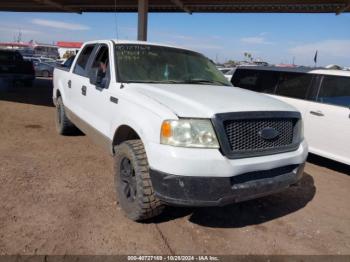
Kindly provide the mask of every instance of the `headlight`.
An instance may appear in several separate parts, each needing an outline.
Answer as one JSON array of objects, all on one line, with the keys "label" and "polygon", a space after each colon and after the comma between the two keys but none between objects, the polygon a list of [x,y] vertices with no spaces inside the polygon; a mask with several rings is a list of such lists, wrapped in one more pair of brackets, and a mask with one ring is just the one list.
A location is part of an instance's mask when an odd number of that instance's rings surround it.
[{"label": "headlight", "polygon": [[188,147],[211,148],[219,148],[219,144],[211,122],[210,120],[196,119],[182,119],[178,120],[167,120],[163,122],[161,129],[161,134],[160,138],[161,144],[164,144],[181,147]]}]

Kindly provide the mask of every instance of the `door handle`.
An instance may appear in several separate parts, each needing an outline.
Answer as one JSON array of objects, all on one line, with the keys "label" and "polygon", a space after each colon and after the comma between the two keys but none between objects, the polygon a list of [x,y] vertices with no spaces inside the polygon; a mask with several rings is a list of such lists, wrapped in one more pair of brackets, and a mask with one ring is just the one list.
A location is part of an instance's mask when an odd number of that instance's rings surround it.
[{"label": "door handle", "polygon": [[86,96],[86,92],[87,90],[86,86],[82,86],[81,90],[82,94],[82,95]]},{"label": "door handle", "polygon": [[320,110],[316,111],[310,111],[310,114],[317,116],[323,116],[325,115],[321,112],[323,111],[318,111]]},{"label": "door handle", "polygon": [[71,88],[71,85],[72,81],[70,79],[68,82],[68,88]]},{"label": "door handle", "polygon": [[111,96],[110,97],[110,101],[116,104],[118,104],[118,98]]}]

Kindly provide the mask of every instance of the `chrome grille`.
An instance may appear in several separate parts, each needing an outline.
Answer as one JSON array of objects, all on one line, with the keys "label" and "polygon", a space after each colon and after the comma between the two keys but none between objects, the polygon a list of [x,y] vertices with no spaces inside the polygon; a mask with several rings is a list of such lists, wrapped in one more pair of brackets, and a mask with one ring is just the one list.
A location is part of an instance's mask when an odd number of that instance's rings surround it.
[{"label": "chrome grille", "polygon": [[[230,147],[233,153],[247,152],[256,152],[270,150],[274,150],[279,151],[279,149],[289,146],[293,143],[294,131],[294,127],[296,123],[296,119],[280,119],[250,119],[228,120],[224,121],[224,127],[227,138],[229,142]],[[274,139],[266,139],[262,138],[259,132],[265,128],[272,128],[278,131],[279,135]]]}]

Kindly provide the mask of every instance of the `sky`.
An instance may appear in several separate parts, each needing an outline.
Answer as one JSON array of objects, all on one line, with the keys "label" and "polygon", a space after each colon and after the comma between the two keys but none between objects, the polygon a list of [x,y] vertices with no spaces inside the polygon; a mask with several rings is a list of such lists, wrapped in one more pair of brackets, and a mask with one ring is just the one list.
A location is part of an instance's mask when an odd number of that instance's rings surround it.
[{"label": "sky", "polygon": [[[314,65],[313,61],[316,50],[318,50],[318,65],[322,66],[332,64],[350,67],[350,14],[342,14],[337,16],[332,14],[193,14],[150,13],[148,18],[149,22],[148,33],[148,41],[186,47],[200,52],[217,62],[223,62],[229,60],[244,60],[244,53],[249,51],[255,59],[260,59],[272,63],[292,63],[294,58],[295,64],[304,65]],[[15,36],[21,31],[23,41],[34,40],[45,43],[53,43],[57,41],[83,41],[101,39],[121,39],[136,40],[137,34],[137,15],[133,13],[85,13],[81,15],[77,14],[55,13],[26,13],[0,12],[0,41],[13,41]]]}]

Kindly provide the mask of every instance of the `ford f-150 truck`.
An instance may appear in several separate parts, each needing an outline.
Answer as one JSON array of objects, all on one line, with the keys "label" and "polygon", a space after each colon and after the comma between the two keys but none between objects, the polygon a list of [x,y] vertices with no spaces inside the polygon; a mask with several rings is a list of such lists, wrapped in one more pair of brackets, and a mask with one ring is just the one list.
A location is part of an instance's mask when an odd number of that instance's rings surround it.
[{"label": "ford f-150 truck", "polygon": [[94,41],[85,43],[70,68],[54,69],[54,79],[53,100],[57,110],[56,123],[58,132],[63,135],[69,135],[78,128],[107,149],[114,158],[114,169],[115,185],[120,205],[129,218],[138,221],[153,217],[161,213],[165,204],[184,206],[218,206],[260,197],[288,188],[291,184],[296,184],[303,174],[304,164],[308,153],[307,144],[303,136],[303,127],[300,113],[290,105],[267,96],[232,86],[209,59],[198,53],[190,50],[145,42],[109,41]]}]

